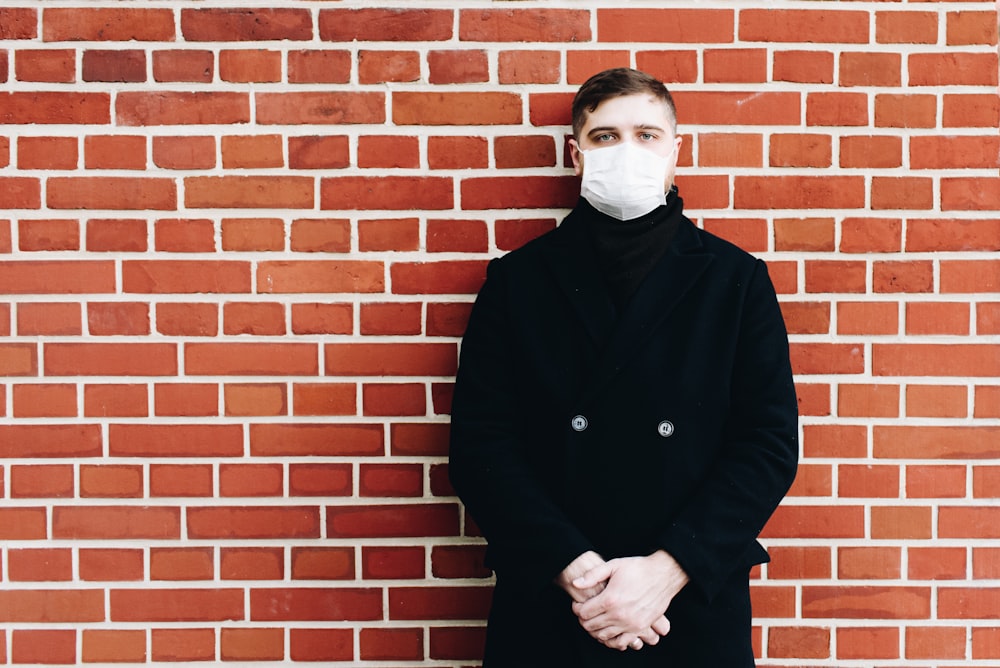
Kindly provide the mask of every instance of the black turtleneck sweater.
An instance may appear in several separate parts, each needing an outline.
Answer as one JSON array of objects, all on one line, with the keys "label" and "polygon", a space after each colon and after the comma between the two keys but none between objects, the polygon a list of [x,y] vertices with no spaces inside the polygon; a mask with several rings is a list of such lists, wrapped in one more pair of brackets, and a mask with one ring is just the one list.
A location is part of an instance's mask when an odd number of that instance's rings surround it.
[{"label": "black turtleneck sweater", "polygon": [[683,216],[683,203],[674,186],[667,194],[666,204],[658,207],[651,212],[635,219],[622,221],[606,215],[592,207],[586,200],[581,199],[580,205],[596,251],[599,270],[607,285],[618,312],[622,312],[631,297],[653,267],[664,254],[674,237]]}]

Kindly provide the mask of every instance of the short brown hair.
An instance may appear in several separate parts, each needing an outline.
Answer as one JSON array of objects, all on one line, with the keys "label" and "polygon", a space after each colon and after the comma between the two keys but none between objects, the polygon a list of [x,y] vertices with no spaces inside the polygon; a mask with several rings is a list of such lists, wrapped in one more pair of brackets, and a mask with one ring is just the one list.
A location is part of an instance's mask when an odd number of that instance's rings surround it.
[{"label": "short brown hair", "polygon": [[613,68],[598,73],[589,78],[578,90],[572,103],[572,124],[574,137],[578,137],[586,121],[586,116],[607,99],[625,95],[648,94],[661,101],[667,106],[674,131],[676,131],[676,110],[671,94],[662,82],[643,72],[629,68]]}]

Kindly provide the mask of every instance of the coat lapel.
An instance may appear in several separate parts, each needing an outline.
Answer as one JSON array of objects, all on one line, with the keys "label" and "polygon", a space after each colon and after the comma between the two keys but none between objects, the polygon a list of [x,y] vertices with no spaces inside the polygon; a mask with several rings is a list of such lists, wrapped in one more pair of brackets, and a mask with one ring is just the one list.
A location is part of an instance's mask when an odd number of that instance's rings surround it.
[{"label": "coat lapel", "polygon": [[643,346],[709,266],[714,256],[705,252],[693,223],[684,218],[671,245],[640,285],[624,311],[616,317],[610,294],[597,269],[597,258],[583,222],[574,211],[563,223],[554,239],[550,262],[556,280],[579,316],[599,352],[595,367],[587,374],[579,399],[585,402],[601,391]]}]

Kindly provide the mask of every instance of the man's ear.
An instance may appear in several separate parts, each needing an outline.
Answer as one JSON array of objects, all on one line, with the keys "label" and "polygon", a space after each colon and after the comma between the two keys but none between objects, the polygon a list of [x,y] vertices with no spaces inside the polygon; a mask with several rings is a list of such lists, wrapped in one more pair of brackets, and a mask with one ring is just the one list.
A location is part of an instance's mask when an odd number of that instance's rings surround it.
[{"label": "man's ear", "polygon": [[575,174],[578,176],[582,175],[583,167],[583,156],[580,148],[577,142],[574,138],[570,138],[568,143]]}]

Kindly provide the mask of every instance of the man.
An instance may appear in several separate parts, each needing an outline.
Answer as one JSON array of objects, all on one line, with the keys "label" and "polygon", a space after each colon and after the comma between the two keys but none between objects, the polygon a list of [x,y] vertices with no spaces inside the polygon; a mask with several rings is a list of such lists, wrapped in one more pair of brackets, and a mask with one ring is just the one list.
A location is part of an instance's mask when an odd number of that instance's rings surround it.
[{"label": "man", "polygon": [[750,637],[749,568],[768,559],[756,537],[792,482],[797,462],[797,409],[783,321],[764,263],[696,227],[685,216],[673,179],[680,145],[673,102],[663,83],[633,69],[614,69],[597,74],[581,86],[573,102],[572,161],[581,181],[581,200],[557,229],[491,263],[464,337],[453,405],[450,470],[452,483],[488,541],[487,560],[497,579],[488,626],[484,668],[660,666],[735,668],[754,665]]}]

